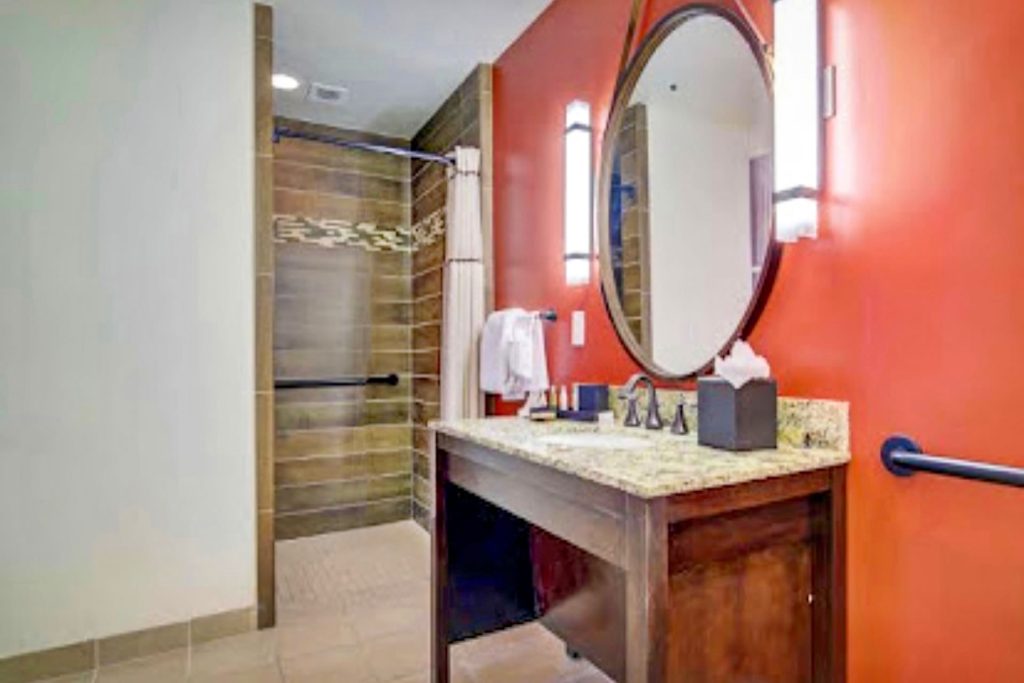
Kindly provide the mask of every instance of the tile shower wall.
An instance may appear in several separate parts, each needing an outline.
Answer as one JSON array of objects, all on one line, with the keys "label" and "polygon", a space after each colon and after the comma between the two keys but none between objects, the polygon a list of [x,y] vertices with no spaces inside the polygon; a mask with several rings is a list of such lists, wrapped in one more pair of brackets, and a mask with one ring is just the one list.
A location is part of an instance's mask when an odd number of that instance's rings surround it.
[{"label": "tile shower wall", "polygon": [[[423,246],[414,253],[412,260],[413,288],[413,408],[414,438],[413,514],[416,521],[427,528],[431,502],[429,444],[427,423],[439,415],[439,380],[444,242],[443,237]],[[486,271],[490,274],[491,234],[491,69],[490,65],[479,65],[449,97],[414,137],[411,143],[414,149],[443,154],[458,145],[479,147],[482,153],[481,174],[484,251],[487,256]],[[445,179],[445,167],[438,164],[414,161],[412,165],[412,220],[415,225],[445,210],[447,186]],[[492,289],[489,283],[486,301],[491,309]]]},{"label": "tile shower wall", "polygon": [[[410,218],[410,169],[408,160],[305,141],[284,139],[274,146],[274,208],[276,229],[276,266],[274,360],[275,379],[399,374],[399,385],[276,391],[275,527],[278,540],[406,519],[411,515],[412,475],[412,345],[414,313],[411,253],[378,246],[372,236],[408,227]],[[355,241],[323,239],[321,230],[310,240],[299,240],[293,227],[305,221],[318,225],[355,226],[372,238]],[[280,124],[334,136],[408,147],[408,142],[280,119]]]}]

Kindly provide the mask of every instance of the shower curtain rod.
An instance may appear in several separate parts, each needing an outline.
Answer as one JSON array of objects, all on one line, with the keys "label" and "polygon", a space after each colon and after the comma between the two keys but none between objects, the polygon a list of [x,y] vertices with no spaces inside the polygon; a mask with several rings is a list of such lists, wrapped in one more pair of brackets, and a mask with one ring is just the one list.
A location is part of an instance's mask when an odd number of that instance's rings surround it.
[{"label": "shower curtain rod", "polygon": [[324,135],[281,127],[274,127],[273,137],[275,144],[281,138],[291,138],[312,141],[347,148],[360,150],[369,152],[380,153],[438,163],[450,166],[454,165],[454,161],[446,156],[377,144],[342,139]]}]

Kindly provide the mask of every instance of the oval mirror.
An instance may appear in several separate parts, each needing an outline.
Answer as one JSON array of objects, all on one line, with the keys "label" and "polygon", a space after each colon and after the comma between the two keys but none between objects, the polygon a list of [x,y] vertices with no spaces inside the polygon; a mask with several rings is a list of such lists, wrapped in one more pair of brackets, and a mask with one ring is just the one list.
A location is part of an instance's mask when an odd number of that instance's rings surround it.
[{"label": "oval mirror", "polygon": [[772,160],[773,137],[771,79],[756,38],[739,18],[712,7],[682,9],[662,20],[642,43],[616,94],[604,139],[597,208],[603,292],[619,336],[637,361],[655,375],[671,378],[690,376],[708,366],[718,354],[753,323],[772,278],[776,254],[773,237]]}]

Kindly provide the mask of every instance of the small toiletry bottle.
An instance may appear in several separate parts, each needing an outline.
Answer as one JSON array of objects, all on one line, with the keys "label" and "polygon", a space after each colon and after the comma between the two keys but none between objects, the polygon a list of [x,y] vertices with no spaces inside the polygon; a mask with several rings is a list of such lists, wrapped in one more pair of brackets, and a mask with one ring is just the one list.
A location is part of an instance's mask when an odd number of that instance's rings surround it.
[{"label": "small toiletry bottle", "polygon": [[564,411],[569,409],[568,393],[565,384],[561,388],[559,398],[559,409]]},{"label": "small toiletry bottle", "polygon": [[548,402],[548,407],[553,410],[557,409],[558,405],[558,400],[557,385],[552,384],[549,391]]}]

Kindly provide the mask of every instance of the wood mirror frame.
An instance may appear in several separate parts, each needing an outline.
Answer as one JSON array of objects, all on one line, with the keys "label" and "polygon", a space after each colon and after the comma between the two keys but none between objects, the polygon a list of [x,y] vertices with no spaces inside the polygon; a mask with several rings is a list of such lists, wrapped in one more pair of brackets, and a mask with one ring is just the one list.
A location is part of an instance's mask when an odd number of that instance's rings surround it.
[{"label": "wood mirror frame", "polygon": [[[603,137],[596,204],[601,285],[605,306],[621,341],[632,358],[650,374],[660,379],[677,380],[695,377],[713,366],[714,356],[696,370],[681,374],[659,365],[637,340],[630,328],[618,293],[611,256],[609,214],[611,177],[617,136],[632,94],[647,64],[663,41],[677,29],[690,21],[701,17],[712,16],[728,21],[746,41],[763,76],[769,101],[774,101],[772,68],[758,37],[744,19],[728,10],[710,5],[689,5],[673,11],[661,19],[643,39],[618,82]],[[747,307],[734,332],[723,344],[718,354],[727,350],[735,340],[747,337],[762,312],[773,284],[781,255],[781,248],[775,237],[774,209],[768,227],[767,245],[761,272]]]}]

